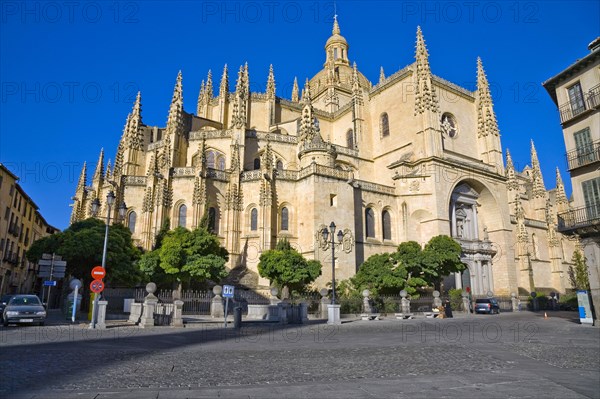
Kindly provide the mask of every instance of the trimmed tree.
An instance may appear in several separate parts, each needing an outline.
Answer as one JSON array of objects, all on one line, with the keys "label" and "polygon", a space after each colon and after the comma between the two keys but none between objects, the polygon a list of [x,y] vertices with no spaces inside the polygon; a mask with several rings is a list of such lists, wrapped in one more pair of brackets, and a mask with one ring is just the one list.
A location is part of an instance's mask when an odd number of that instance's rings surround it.
[{"label": "trimmed tree", "polygon": [[276,249],[264,251],[259,258],[258,271],[261,277],[267,278],[276,286],[281,289],[285,286],[289,288],[291,292],[302,292],[306,286],[314,281],[317,277],[321,275],[321,266],[320,262],[313,260],[306,260],[299,252],[292,248],[287,240],[280,240],[277,244]]},{"label": "trimmed tree", "polygon": [[573,254],[571,262],[573,264],[569,266],[568,271],[569,280],[573,287],[577,290],[590,290],[589,277],[589,273],[587,264],[586,259],[582,253],[578,248]]}]

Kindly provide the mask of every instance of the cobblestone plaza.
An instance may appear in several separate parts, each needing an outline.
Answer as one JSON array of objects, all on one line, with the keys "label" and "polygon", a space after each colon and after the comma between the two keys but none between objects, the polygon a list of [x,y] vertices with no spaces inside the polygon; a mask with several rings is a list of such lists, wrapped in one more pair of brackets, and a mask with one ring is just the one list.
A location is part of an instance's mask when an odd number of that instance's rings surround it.
[{"label": "cobblestone plaza", "polygon": [[469,317],[460,314],[454,319],[435,319],[355,321],[332,327],[312,321],[309,325],[244,324],[241,330],[223,329],[221,325],[205,323],[186,324],[186,328],[157,327],[146,329],[115,323],[106,330],[88,330],[86,325],[70,325],[55,323],[45,327],[5,328],[0,329],[0,396],[7,398],[200,398],[226,397],[235,398],[308,398],[391,397],[395,398],[446,397],[479,398],[600,398],[600,329],[578,325],[576,313],[552,312],[546,320],[541,313],[522,312]]}]

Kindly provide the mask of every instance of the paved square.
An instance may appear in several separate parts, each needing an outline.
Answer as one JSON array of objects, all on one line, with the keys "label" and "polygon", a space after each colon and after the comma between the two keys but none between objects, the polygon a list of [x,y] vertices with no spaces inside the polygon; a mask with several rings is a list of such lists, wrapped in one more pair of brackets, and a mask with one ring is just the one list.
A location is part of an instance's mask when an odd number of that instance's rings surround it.
[{"label": "paved square", "polygon": [[198,324],[178,329],[164,327],[148,329],[126,326],[117,326],[101,331],[91,331],[82,326],[10,327],[0,329],[0,396],[8,398],[241,398],[355,398],[419,398],[423,397],[502,398],[600,398],[600,329],[574,323],[575,313],[551,313],[549,320],[536,313],[523,312],[514,314],[482,315],[441,320],[420,319],[408,320],[355,321],[336,326],[315,323],[302,326],[267,324],[245,324],[240,332],[209,324]]}]

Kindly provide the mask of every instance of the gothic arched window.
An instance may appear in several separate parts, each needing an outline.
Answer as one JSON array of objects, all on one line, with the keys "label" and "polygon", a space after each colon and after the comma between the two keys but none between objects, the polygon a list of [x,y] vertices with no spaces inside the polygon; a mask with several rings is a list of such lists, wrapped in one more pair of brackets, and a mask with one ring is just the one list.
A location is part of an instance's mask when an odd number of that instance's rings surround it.
[{"label": "gothic arched window", "polygon": [[371,238],[375,237],[375,217],[374,212],[372,208],[368,208],[365,210],[366,228],[366,237],[368,238],[372,237]]},{"label": "gothic arched window", "polygon": [[132,211],[132,212],[129,213],[128,220],[128,225],[129,229],[132,234],[135,232],[136,224],[136,217],[137,217],[136,213]]},{"label": "gothic arched window", "polygon": [[382,214],[383,237],[384,240],[390,240],[392,239],[391,226],[391,216],[389,212],[390,211],[384,210]]},{"label": "gothic arched window", "polygon": [[289,212],[287,207],[283,207],[281,211],[281,230],[285,231],[289,230]]},{"label": "gothic arched window", "polygon": [[385,113],[381,114],[380,121],[381,137],[386,137],[390,135],[389,126],[389,121],[388,114],[384,112]]},{"label": "gothic arched window", "polygon": [[283,162],[281,160],[277,160],[276,165],[276,169],[280,171],[283,170]]},{"label": "gothic arched window", "polygon": [[224,171],[226,167],[225,164],[225,157],[221,155],[217,157],[217,169],[223,171]]},{"label": "gothic arched window", "polygon": [[208,151],[206,155],[207,167],[210,168],[214,169],[215,167],[215,153],[212,151]]},{"label": "gothic arched window", "polygon": [[260,169],[261,161],[260,163],[260,158],[256,158],[255,157],[253,166],[254,170],[258,170]]},{"label": "gothic arched window", "polygon": [[351,129],[349,129],[346,134],[346,138],[347,148],[354,149],[354,137],[353,130]]},{"label": "gothic arched window", "polygon": [[254,208],[251,210],[250,221],[250,230],[252,231],[256,231],[257,229],[258,216],[258,212],[256,208]]},{"label": "gothic arched window", "polygon": [[178,226],[181,227],[185,228],[186,226],[187,212],[187,208],[185,204],[183,204],[179,207],[178,218]]},{"label": "gothic arched window", "polygon": [[214,207],[210,207],[208,211],[208,230],[213,233],[215,234],[219,231],[217,231],[216,216],[216,210]]}]

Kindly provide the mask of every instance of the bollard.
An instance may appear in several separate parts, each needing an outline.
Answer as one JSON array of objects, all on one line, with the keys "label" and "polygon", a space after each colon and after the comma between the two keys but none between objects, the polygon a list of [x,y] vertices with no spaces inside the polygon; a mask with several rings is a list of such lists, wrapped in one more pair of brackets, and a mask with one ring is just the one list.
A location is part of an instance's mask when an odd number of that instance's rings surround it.
[{"label": "bollard", "polygon": [[233,311],[234,325],[234,329],[239,329],[241,328],[242,320],[242,307],[238,306],[236,306]]}]

